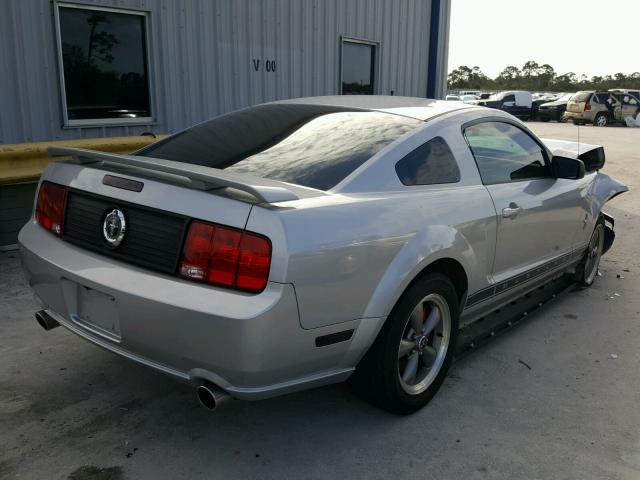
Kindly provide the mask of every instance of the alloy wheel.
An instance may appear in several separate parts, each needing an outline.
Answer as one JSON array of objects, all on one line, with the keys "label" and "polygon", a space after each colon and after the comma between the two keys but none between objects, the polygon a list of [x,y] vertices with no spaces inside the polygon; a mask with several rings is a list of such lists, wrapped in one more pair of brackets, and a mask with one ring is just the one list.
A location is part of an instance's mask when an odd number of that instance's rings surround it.
[{"label": "alloy wheel", "polygon": [[597,274],[601,257],[604,244],[604,228],[602,224],[598,224],[594,231],[588,246],[587,252],[587,256],[584,269],[585,277],[585,282],[590,285],[594,280]]},{"label": "alloy wheel", "polygon": [[437,294],[430,294],[425,297],[416,305],[407,319],[398,350],[398,376],[401,387],[407,394],[417,395],[425,391],[433,382],[444,363],[449,346],[451,335],[451,318],[449,308],[445,299]]}]

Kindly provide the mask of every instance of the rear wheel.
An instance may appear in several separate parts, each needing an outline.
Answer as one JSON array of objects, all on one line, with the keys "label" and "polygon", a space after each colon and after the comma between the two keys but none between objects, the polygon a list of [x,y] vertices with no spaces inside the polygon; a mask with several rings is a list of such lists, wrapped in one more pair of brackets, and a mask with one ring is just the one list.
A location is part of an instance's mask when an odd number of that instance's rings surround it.
[{"label": "rear wheel", "polygon": [[387,320],[373,345],[359,364],[351,382],[358,393],[367,401],[393,413],[408,414],[416,411],[428,403],[438,390],[443,381],[452,359],[458,328],[458,300],[454,287],[448,278],[440,274],[429,274],[412,285],[401,298]]},{"label": "rear wheel", "polygon": [[576,269],[575,280],[580,284],[584,286],[591,286],[597,276],[601,257],[604,249],[605,231],[604,221],[600,218],[593,232],[588,245],[584,256],[581,262]]},{"label": "rear wheel", "polygon": [[602,127],[606,126],[609,122],[609,117],[607,113],[601,112],[600,112],[595,117],[593,122],[594,126]]}]

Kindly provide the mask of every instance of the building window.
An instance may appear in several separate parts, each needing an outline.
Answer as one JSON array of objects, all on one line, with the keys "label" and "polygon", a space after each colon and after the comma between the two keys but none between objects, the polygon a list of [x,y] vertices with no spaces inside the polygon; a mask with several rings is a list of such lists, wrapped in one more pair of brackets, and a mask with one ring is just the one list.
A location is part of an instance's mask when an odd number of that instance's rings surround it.
[{"label": "building window", "polygon": [[342,51],[341,60],[342,64],[341,73],[341,94],[361,94],[370,95],[374,94],[375,85],[376,55],[376,44],[369,42],[343,39],[342,44]]},{"label": "building window", "polygon": [[67,126],[103,124],[144,123],[152,120],[147,44],[147,13],[141,12],[59,3],[57,7],[58,43],[61,75],[64,121]]}]

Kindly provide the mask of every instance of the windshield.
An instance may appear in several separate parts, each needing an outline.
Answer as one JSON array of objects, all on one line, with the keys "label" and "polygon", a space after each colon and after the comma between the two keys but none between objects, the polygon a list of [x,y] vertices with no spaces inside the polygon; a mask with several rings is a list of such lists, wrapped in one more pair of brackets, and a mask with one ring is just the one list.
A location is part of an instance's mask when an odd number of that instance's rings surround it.
[{"label": "windshield", "polygon": [[331,189],[358,167],[390,143],[423,123],[419,120],[392,114],[370,111],[318,105],[286,104],[266,104],[238,111],[212,119],[142,149],[137,155],[166,159],[211,167],[273,179],[323,190]]}]

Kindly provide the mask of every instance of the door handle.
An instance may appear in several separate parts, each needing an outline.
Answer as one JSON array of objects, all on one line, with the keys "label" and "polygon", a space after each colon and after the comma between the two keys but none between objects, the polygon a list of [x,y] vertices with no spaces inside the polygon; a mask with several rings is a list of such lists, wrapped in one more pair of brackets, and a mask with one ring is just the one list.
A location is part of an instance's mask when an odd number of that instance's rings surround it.
[{"label": "door handle", "polygon": [[512,203],[509,207],[503,208],[502,212],[502,216],[505,218],[513,218],[517,216],[520,212],[521,211],[521,207],[517,206],[518,205]]}]

